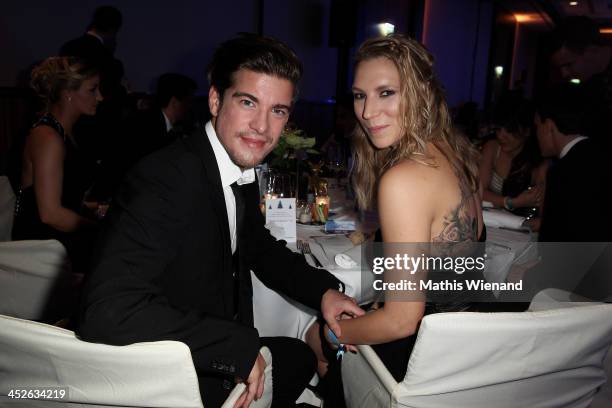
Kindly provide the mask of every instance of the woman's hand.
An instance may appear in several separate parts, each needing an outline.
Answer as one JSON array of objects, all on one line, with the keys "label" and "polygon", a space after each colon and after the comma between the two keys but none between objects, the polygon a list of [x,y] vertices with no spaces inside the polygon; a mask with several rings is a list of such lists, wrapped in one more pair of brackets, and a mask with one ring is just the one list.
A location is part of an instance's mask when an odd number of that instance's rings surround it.
[{"label": "woman's hand", "polygon": [[512,200],[514,208],[531,207],[536,207],[540,205],[543,201],[544,189],[540,186],[530,187],[524,191]]}]

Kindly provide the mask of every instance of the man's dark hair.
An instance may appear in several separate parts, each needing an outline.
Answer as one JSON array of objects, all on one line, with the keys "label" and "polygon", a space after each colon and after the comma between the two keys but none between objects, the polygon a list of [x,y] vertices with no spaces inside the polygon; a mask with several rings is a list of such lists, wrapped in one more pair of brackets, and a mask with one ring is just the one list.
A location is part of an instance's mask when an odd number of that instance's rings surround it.
[{"label": "man's dark hair", "polygon": [[112,6],[99,6],[95,11],[93,15],[91,23],[89,24],[88,29],[96,29],[102,32],[109,32],[118,31],[122,24],[122,15],[120,11],[116,8]]},{"label": "man's dark hair", "polygon": [[156,99],[156,103],[162,108],[167,106],[171,98],[174,97],[179,100],[183,100],[188,97],[192,96],[197,88],[196,82],[192,79],[184,75],[176,73],[165,73],[159,77],[157,84]]},{"label": "man's dark hair", "polygon": [[536,111],[542,121],[549,119],[553,121],[560,132],[566,135],[576,134],[589,135],[589,123],[591,120],[591,114],[594,110],[587,93],[583,86],[569,83],[570,84],[562,83],[547,91],[541,98],[537,100]]},{"label": "man's dark hair", "polygon": [[271,38],[243,32],[240,36],[222,43],[216,50],[208,69],[208,79],[210,86],[215,87],[222,99],[225,90],[232,86],[235,73],[242,69],[264,74],[288,80],[294,85],[294,101],[297,96],[298,90],[297,86],[302,74],[302,65],[295,53],[286,45],[278,40]]},{"label": "man's dark hair", "polygon": [[564,19],[554,30],[552,36],[552,51],[556,53],[560,48],[565,47],[574,52],[582,54],[587,47],[591,45],[604,45],[604,40],[599,31],[599,27],[595,21],[585,16],[571,16]]}]

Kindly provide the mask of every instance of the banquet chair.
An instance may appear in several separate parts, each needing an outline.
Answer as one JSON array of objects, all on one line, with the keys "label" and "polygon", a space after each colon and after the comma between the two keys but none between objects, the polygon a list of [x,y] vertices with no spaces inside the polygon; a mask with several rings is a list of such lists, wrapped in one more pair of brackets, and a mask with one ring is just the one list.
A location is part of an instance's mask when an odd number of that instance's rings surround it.
[{"label": "banquet chair", "polygon": [[27,240],[23,241],[0,242],[0,314],[26,319],[45,321],[52,321],[68,316],[71,312],[77,299],[77,294],[73,284],[70,265],[66,251],[62,244],[55,240]]},{"label": "banquet chair", "polygon": [[[432,314],[423,318],[404,379],[397,383],[370,346],[359,346],[359,354],[347,353],[342,363],[342,375],[348,408],[367,407],[398,407],[427,408],[456,406],[509,408],[520,407],[587,407],[602,394],[609,395],[608,388],[600,389],[606,382],[603,364],[612,343],[612,304],[578,303],[561,303],[545,292],[535,297],[529,311],[520,313],[474,313],[464,312]],[[597,406],[611,406],[609,402]]]},{"label": "banquet chair", "polygon": [[8,178],[7,176],[0,176],[0,242],[5,241],[10,241],[11,238],[14,215],[15,200],[16,198]]},{"label": "banquet chair", "polygon": [[[164,341],[137,343],[125,346],[116,346],[86,342],[77,338],[74,332],[46,324],[0,315],[0,406],[21,407],[43,407],[47,408],[76,407],[179,407],[184,408],[203,407],[196,373],[189,348],[183,343],[176,341]],[[12,400],[7,396],[12,388],[65,387],[68,397],[62,400]],[[262,408],[271,406],[272,359],[268,349],[264,346],[260,351],[267,362],[265,392],[262,398],[255,402],[252,407]],[[232,407],[245,388],[245,384],[237,384],[222,408]]]}]

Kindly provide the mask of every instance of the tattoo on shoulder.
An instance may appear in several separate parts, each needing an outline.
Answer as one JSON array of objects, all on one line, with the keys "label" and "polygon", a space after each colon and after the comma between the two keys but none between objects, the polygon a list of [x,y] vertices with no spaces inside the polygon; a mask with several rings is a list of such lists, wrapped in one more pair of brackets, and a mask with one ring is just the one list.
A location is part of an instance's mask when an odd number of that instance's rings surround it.
[{"label": "tattoo on shoulder", "polygon": [[455,242],[478,241],[478,225],[477,218],[473,214],[472,208],[470,208],[471,194],[462,191],[462,196],[461,201],[456,208],[452,210],[449,214],[444,217],[443,226],[442,230],[438,236],[434,237],[433,242]]}]

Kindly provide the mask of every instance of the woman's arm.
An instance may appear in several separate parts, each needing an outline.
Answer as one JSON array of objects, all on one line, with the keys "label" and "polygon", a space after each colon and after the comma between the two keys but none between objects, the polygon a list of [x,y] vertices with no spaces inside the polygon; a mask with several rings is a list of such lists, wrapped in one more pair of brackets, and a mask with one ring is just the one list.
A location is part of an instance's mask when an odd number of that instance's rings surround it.
[{"label": "woman's arm", "polygon": [[[486,143],[483,149],[481,161],[479,168],[479,172],[481,184],[484,190],[482,196],[484,201],[490,201],[494,206],[502,208],[506,206],[506,197],[500,194],[496,194],[489,189],[490,182],[494,168],[494,162],[499,144],[494,140]],[[542,193],[540,188],[537,185],[535,188],[523,191],[515,197],[512,197],[512,207],[517,208],[526,207],[535,205]]]},{"label": "woman's arm", "polygon": [[63,142],[56,132],[45,126],[41,126],[32,130],[29,141],[33,173],[33,185],[40,218],[42,222],[57,230],[65,232],[72,232],[85,225],[92,225],[93,222],[62,206],[61,201],[63,177],[63,164],[65,153]]},{"label": "woman's arm", "polygon": [[[403,162],[386,172],[381,179],[378,194],[378,207],[384,243],[426,243],[431,241],[431,226],[434,216],[436,195],[433,190],[437,184],[431,177],[436,170],[414,162]],[[355,319],[347,319],[340,322],[342,336],[338,337],[342,343],[353,344],[374,344],[383,343],[406,337],[415,333],[424,312],[424,303],[416,301],[391,301],[387,300],[382,308]]]},{"label": "woman's arm", "polygon": [[490,183],[494,167],[495,158],[499,145],[496,140],[490,140],[483,146],[481,159],[479,167],[479,175],[481,184],[483,188],[483,192],[482,197],[484,201],[489,201],[496,207],[504,207],[504,196],[493,192],[489,188]]}]

